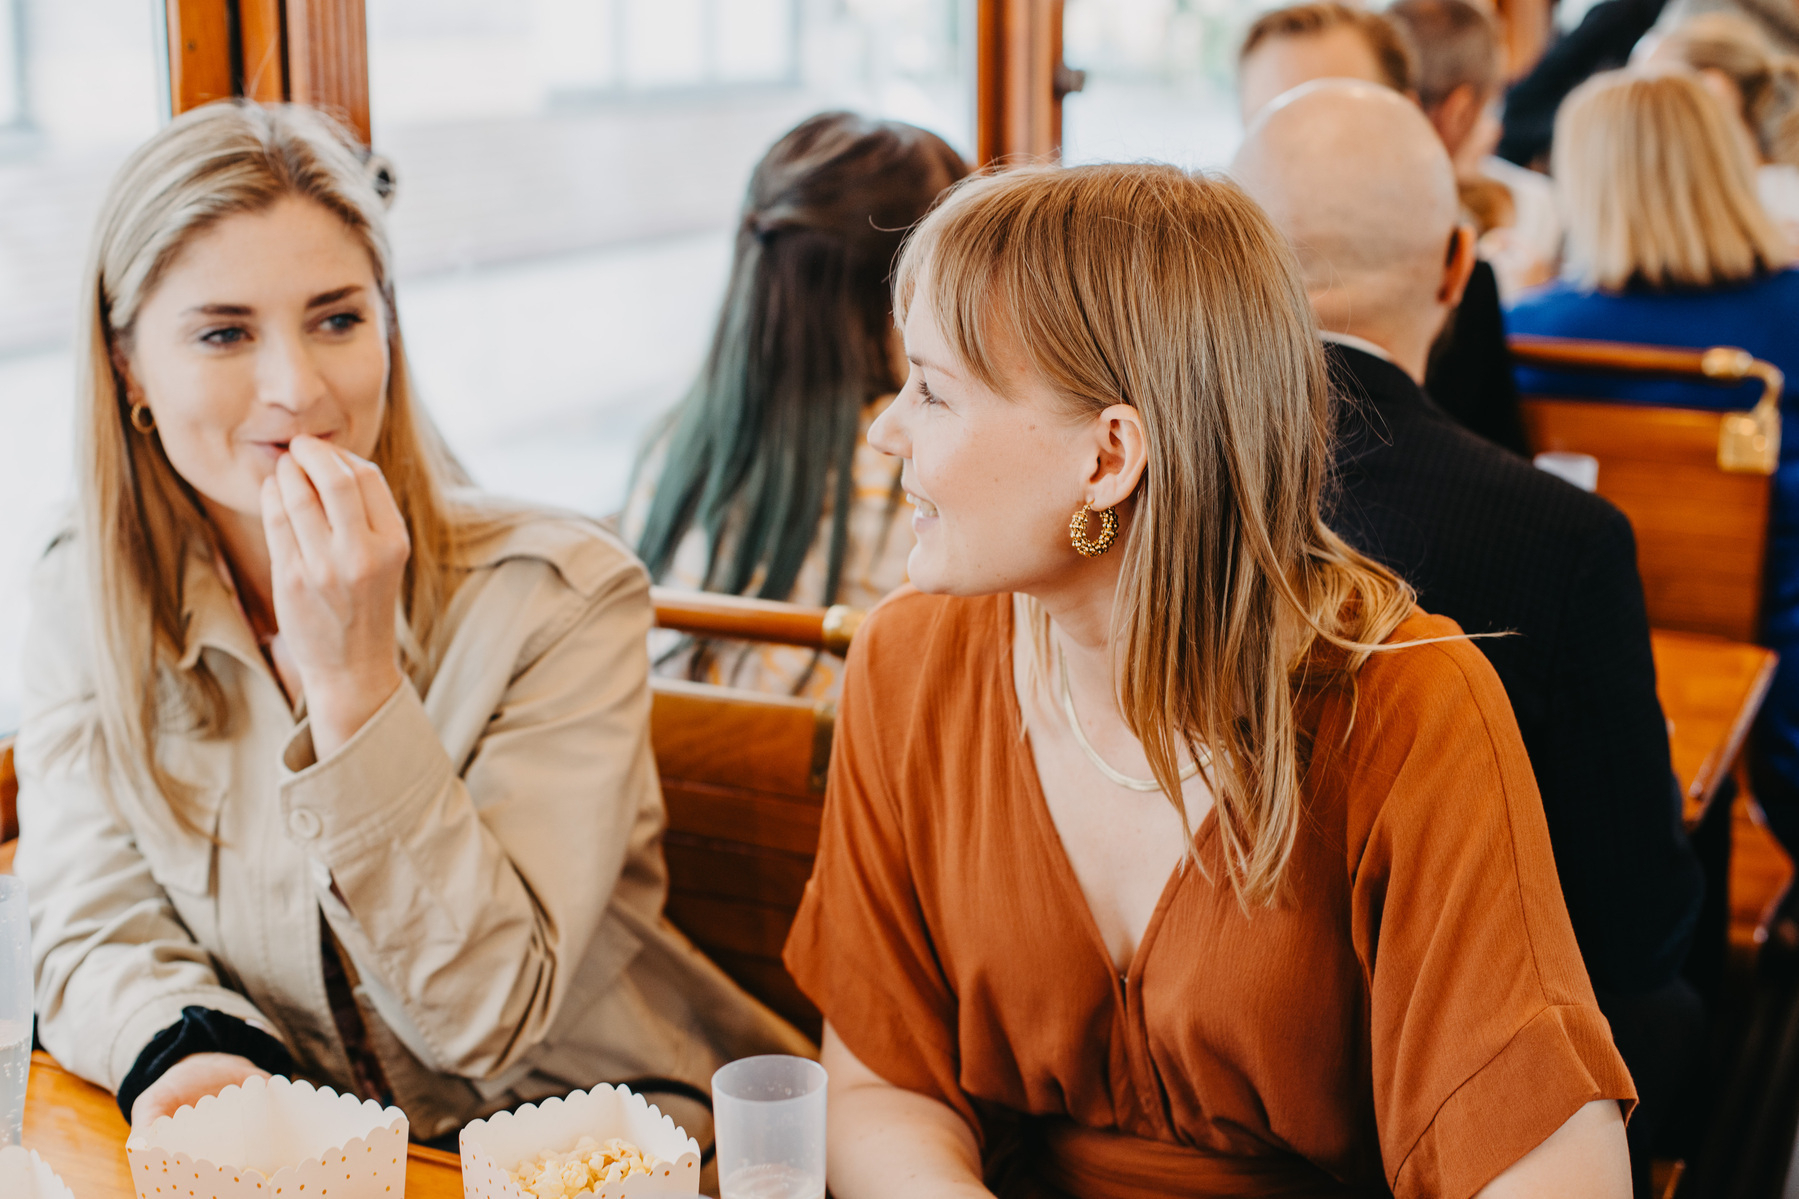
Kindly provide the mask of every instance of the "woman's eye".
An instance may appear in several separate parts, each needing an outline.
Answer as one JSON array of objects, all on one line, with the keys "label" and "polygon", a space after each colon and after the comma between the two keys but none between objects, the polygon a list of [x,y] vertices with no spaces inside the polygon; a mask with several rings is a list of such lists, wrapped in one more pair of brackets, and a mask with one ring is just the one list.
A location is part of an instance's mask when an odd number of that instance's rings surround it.
[{"label": "woman's eye", "polygon": [[931,392],[925,382],[921,379],[918,383],[918,392],[921,403],[927,406],[937,405],[940,401]]},{"label": "woman's eye", "polygon": [[226,346],[236,344],[248,338],[248,332],[243,328],[234,326],[208,330],[200,335],[200,340],[205,343],[216,346]]},{"label": "woman's eye", "polygon": [[327,316],[321,323],[321,327],[329,332],[338,333],[346,333],[364,322],[364,318],[359,313],[351,312],[344,312]]}]

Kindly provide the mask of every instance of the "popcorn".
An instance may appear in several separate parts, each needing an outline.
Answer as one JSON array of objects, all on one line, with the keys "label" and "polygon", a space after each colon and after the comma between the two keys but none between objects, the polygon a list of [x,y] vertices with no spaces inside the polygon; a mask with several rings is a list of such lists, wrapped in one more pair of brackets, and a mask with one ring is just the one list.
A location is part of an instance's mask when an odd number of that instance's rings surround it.
[{"label": "popcorn", "polygon": [[653,1159],[645,1155],[636,1145],[619,1138],[610,1138],[602,1144],[585,1135],[570,1152],[562,1153],[543,1152],[519,1164],[510,1174],[521,1190],[537,1199],[567,1199],[605,1184],[624,1180],[635,1174],[654,1176]]}]

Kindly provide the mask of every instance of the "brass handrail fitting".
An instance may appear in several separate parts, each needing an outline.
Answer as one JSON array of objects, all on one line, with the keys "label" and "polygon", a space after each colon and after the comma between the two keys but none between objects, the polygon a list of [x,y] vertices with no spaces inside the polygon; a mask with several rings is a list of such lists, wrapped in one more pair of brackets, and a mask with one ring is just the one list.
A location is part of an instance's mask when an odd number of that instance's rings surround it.
[{"label": "brass handrail fitting", "polygon": [[1749,378],[1760,379],[1764,392],[1751,411],[1727,413],[1724,417],[1720,431],[1718,461],[1720,469],[1728,472],[1772,474],[1778,465],[1781,441],[1779,401],[1784,385],[1784,373],[1772,364],[1755,358],[1746,351],[1731,347],[1715,347],[1704,352],[1700,365],[1707,377],[1726,382],[1740,382]]},{"label": "brass handrail fitting", "polygon": [[841,657],[846,657],[850,649],[854,635],[858,631],[866,616],[865,612],[843,604],[833,604],[826,610],[821,627],[822,647],[828,652]]},{"label": "brass handrail fitting", "polygon": [[1753,378],[1762,381],[1764,392],[1751,411],[1722,414],[1716,462],[1723,472],[1772,474],[1778,464],[1781,442],[1779,404],[1785,377],[1778,368],[1737,347],[1719,346],[1704,350],[1522,335],[1513,335],[1507,339],[1515,360],[1543,369],[1604,370],[1636,375],[1700,377],[1726,385]]}]

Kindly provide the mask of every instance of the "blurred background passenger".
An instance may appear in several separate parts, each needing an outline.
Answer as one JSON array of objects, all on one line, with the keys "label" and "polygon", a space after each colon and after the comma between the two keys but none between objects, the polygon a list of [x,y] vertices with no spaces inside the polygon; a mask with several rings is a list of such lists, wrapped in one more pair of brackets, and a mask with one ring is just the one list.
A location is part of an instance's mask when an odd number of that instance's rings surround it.
[{"label": "blurred background passenger", "polygon": [[[1292,88],[1318,78],[1348,78],[1378,83],[1418,100],[1418,54],[1400,24],[1384,16],[1330,0],[1321,0],[1266,12],[1248,29],[1238,53],[1238,89],[1241,115],[1246,127],[1266,107]],[[1528,454],[1496,277],[1489,263],[1477,263],[1458,306],[1432,353],[1427,388],[1444,410],[1476,433],[1521,456]]]},{"label": "blurred background passenger", "polygon": [[705,1085],[716,1066],[747,1053],[807,1049],[804,1039],[735,986],[664,919],[663,813],[648,733],[648,578],[626,548],[587,519],[495,500],[465,488],[414,394],[397,319],[384,212],[351,136],[307,108],[219,102],[179,116],[124,164],[107,194],[82,292],[77,521],[45,551],[34,575],[19,767],[19,874],[31,888],[38,1034],[63,1066],[112,1091],[136,1126],[264,1072],[294,1073],[404,1109],[419,1140],[451,1133],[474,1116],[604,1082],[635,1079],[706,1129]]},{"label": "blurred background passenger", "polygon": [[[730,280],[711,348],[699,378],[642,457],[621,526],[657,581],[665,585],[808,604],[871,607],[903,581],[913,538],[895,461],[867,446],[866,431],[903,383],[907,369],[890,311],[889,274],[903,237],[943,190],[968,173],[957,153],[938,136],[902,122],[869,120],[847,112],[812,116],[778,141],[755,169],[746,197]],[[823,654],[786,647],[657,635],[651,639],[656,672],[736,687],[817,696],[835,693],[839,669]]]},{"label": "blurred background passenger", "polygon": [[1799,243],[1799,57],[1777,52],[1754,23],[1737,13],[1719,12],[1700,15],[1672,28],[1648,52],[1649,63],[1674,63],[1692,69],[1736,117],[1757,163],[1756,186],[1758,198],[1791,247]]},{"label": "blurred background passenger", "polygon": [[[1799,281],[1790,250],[1756,199],[1751,156],[1723,106],[1692,75],[1617,73],[1596,77],[1571,95],[1557,123],[1554,162],[1567,220],[1566,277],[1521,301],[1510,313],[1514,328],[1524,333],[1697,347],[1736,345],[1786,372],[1781,451],[1770,520],[1763,637],[1782,657],[1760,717],[1754,751],[1756,793],[1788,852],[1799,850],[1799,427],[1793,408],[1799,377]],[[1519,370],[1525,391],[1711,409],[1749,407],[1759,394],[1759,383],[1728,389],[1675,381]]]},{"label": "blurred background passenger", "polygon": [[1486,5],[1463,0],[1399,0],[1385,11],[1408,34],[1418,56],[1418,100],[1453,161],[1463,205],[1476,224],[1482,257],[1493,265],[1502,302],[1514,299],[1519,291],[1552,279],[1559,260],[1561,232],[1553,186],[1545,174],[1515,165],[1492,154],[1501,128],[1495,112],[1500,104],[1504,55],[1497,21]]},{"label": "blurred background passenger", "polygon": [[1421,390],[1426,354],[1472,264],[1471,231],[1459,226],[1452,164],[1417,108],[1385,89],[1359,83],[1323,81],[1301,88],[1254,125],[1231,170],[1294,246],[1341,395],[1331,526],[1356,547],[1408,579],[1426,610],[1450,617],[1469,633],[1513,633],[1474,641],[1507,690],[1540,792],[1565,902],[1600,1004],[1638,1090],[1639,1104],[1628,1129],[1638,1193],[1649,1194],[1649,1148],[1701,1057],[1706,1025],[1700,997],[1681,977],[1705,894],[1700,863],[1683,829],[1630,523],[1613,505],[1547,474],[1456,425]]},{"label": "blurred background passenger", "polygon": [[1686,24],[1696,18],[1716,13],[1733,15],[1749,23],[1777,54],[1799,54],[1799,6],[1791,0],[1669,0],[1658,20],[1655,32],[1669,32]]}]

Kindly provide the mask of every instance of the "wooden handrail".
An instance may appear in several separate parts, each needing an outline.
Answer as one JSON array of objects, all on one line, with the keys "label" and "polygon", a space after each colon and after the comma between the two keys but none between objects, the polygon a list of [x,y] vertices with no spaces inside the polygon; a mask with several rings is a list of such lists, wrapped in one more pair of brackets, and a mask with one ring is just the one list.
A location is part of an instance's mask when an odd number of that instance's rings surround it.
[{"label": "wooden handrail", "polygon": [[1779,460],[1780,438],[1779,401],[1785,384],[1782,370],[1740,348],[1723,346],[1699,349],[1513,334],[1507,340],[1515,363],[1545,369],[1614,371],[1627,374],[1677,376],[1730,385],[1753,379],[1761,381],[1764,391],[1751,411],[1724,414],[1719,433],[1718,466],[1728,472],[1772,474]]},{"label": "wooden handrail", "polygon": [[722,637],[819,649],[841,656],[846,655],[865,614],[845,605],[818,607],[721,594],[652,587],[656,626],[699,636]]}]

